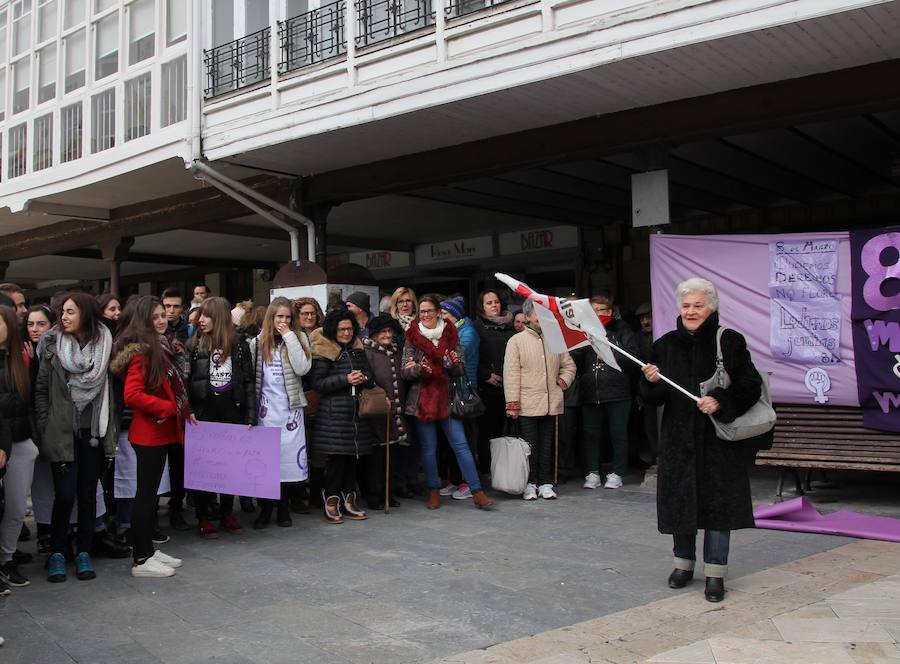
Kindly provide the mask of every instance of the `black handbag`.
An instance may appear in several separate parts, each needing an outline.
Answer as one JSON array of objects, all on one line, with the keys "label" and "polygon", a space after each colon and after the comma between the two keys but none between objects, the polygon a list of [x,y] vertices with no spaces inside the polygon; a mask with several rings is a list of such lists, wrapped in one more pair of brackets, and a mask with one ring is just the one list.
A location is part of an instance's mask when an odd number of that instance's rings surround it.
[{"label": "black handbag", "polygon": [[[473,388],[468,378],[466,377],[452,381],[451,385],[450,406],[450,412],[451,416],[462,419],[470,419],[479,417],[485,413],[486,408],[481,398]],[[465,390],[462,388],[465,384]]]}]

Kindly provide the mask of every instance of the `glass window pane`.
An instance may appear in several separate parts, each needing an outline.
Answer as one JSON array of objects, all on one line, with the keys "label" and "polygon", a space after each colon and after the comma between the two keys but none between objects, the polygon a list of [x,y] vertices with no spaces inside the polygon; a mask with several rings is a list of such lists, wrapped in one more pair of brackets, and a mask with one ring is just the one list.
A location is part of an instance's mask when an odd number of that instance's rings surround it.
[{"label": "glass window pane", "polygon": [[68,93],[85,85],[86,75],[86,31],[82,29],[68,36],[65,40],[65,92]]},{"label": "glass window pane", "polygon": [[30,89],[31,67],[31,61],[30,56],[17,62],[14,66],[13,72],[14,84],[13,113],[17,113],[28,109],[30,105]]},{"label": "glass window pane", "polygon": [[23,123],[15,127],[10,128],[8,140],[9,145],[8,160],[8,176],[11,178],[20,176],[26,174],[27,164],[27,125]]},{"label": "glass window pane", "polygon": [[161,126],[165,127],[186,119],[186,110],[187,72],[186,56],[183,55],[175,60],[161,65]]},{"label": "glass window pane", "polygon": [[114,147],[115,143],[115,89],[111,88],[91,97],[91,152],[96,153]]},{"label": "glass window pane", "polygon": [[87,0],[65,0],[64,28],[68,29],[78,24],[82,23],[85,19],[87,4]]},{"label": "glass window pane", "polygon": [[53,44],[39,51],[39,70],[38,93],[38,103],[42,103],[56,97],[56,86],[57,54],[56,45]]},{"label": "glass window pane", "polygon": [[31,46],[31,5],[30,0],[22,0],[13,4],[13,56],[22,53]]},{"label": "glass window pane", "polygon": [[60,140],[60,162],[66,162],[80,158],[82,154],[82,102],[62,108],[60,116],[61,131]]},{"label": "glass window pane", "polygon": [[96,38],[95,80],[99,80],[117,72],[118,68],[119,18],[118,11],[96,23]]},{"label": "glass window pane", "polygon": [[33,171],[43,170],[52,166],[52,150],[53,118],[53,114],[48,114],[35,119],[33,130]]},{"label": "glass window pane", "polygon": [[99,13],[117,4],[117,0],[94,0],[94,13]]},{"label": "glass window pane", "polygon": [[138,0],[129,6],[129,64],[134,64],[154,55],[155,47],[155,0]]},{"label": "glass window pane", "polygon": [[125,115],[124,142],[150,134],[151,110],[151,76],[149,72],[139,77],[128,81],[124,85],[125,104],[124,111]]},{"label": "glass window pane", "polygon": [[269,25],[269,4],[268,0],[246,0],[245,12],[245,34],[250,34],[261,30]]},{"label": "glass window pane", "polygon": [[166,32],[167,44],[171,45],[186,38],[187,32],[187,0],[167,0],[166,11],[166,18],[167,28]]},{"label": "glass window pane", "polygon": [[6,114],[6,69],[0,69],[0,121],[4,121]]},{"label": "glass window pane", "polygon": [[287,18],[290,18],[298,16],[309,11],[308,5],[309,5],[308,0],[287,0]]},{"label": "glass window pane", "polygon": [[0,63],[5,63],[7,59],[7,13],[5,10],[0,12]]},{"label": "glass window pane", "polygon": [[234,40],[234,6],[232,0],[213,0],[212,10],[213,18],[213,40],[212,47],[219,46]]},{"label": "glass window pane", "polygon": [[38,42],[40,43],[56,36],[57,32],[58,13],[57,12],[57,0],[41,0],[38,11]]}]

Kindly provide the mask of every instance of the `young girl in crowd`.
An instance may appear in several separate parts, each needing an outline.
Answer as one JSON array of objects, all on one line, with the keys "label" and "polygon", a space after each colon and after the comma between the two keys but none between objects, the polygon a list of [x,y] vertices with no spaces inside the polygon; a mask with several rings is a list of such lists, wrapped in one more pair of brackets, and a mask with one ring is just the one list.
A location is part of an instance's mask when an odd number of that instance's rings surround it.
[{"label": "young girl in crowd", "polygon": [[[259,336],[250,341],[250,350],[253,358],[259,426],[279,427],[281,439],[281,462],[280,466],[281,498],[277,503],[277,523],[284,528],[292,525],[288,496],[292,484],[308,480],[308,461],[303,409],[307,404],[301,379],[310,371],[311,363],[308,339],[294,316],[291,301],[283,297],[276,297],[266,310]],[[269,525],[275,501],[260,499],[261,511],[254,523],[254,528],[261,529]]]},{"label": "young girl in crowd", "polygon": [[360,340],[358,323],[354,315],[346,309],[337,307],[326,315],[323,327],[312,334],[313,361],[311,386],[320,394],[320,406],[313,430],[312,443],[316,451],[327,455],[327,469],[323,491],[325,503],[325,518],[330,523],[343,523],[342,510],[349,520],[362,520],[368,516],[356,506],[356,480],[358,458],[371,452],[372,440],[371,428],[368,421],[359,419],[357,395],[361,389],[374,387],[375,383]]},{"label": "young girl in crowd", "polygon": [[[194,339],[190,357],[190,379],[189,394],[192,410],[200,420],[223,423],[254,425],[256,417],[256,400],[253,365],[246,339],[236,333],[231,317],[231,307],[226,299],[219,297],[209,297],[199,305],[198,331]],[[199,535],[207,539],[216,539],[219,533],[210,520],[216,517],[208,512],[212,494],[197,491],[195,498]],[[221,527],[236,535],[244,530],[232,513],[234,496],[221,494],[219,498]]]},{"label": "young girl in crowd", "polygon": [[437,466],[437,427],[440,426],[455,455],[463,476],[469,486],[475,506],[483,509],[492,507],[493,503],[482,490],[477,470],[465,436],[462,421],[449,415],[450,377],[456,378],[464,374],[463,349],[459,342],[456,326],[447,323],[439,316],[440,306],[436,296],[426,295],[419,299],[419,317],[411,323],[406,333],[406,344],[402,357],[403,377],[412,383],[407,396],[406,413],[417,418],[417,430],[422,449],[422,461],[429,490],[427,507],[434,510],[440,507],[440,479]]},{"label": "young girl in crowd", "polygon": [[170,446],[184,444],[184,422],[191,419],[186,390],[177,366],[176,355],[165,335],[167,324],[165,310],[157,297],[141,296],[136,301],[116,342],[114,359],[111,366],[114,373],[125,372],[124,403],[134,411],[127,435],[137,460],[137,481],[131,531],[133,554],[132,577],[170,577],[183,561],[154,550],[152,539],[156,526],[157,491],[164,472]]},{"label": "young girl in crowd", "polygon": [[35,462],[38,455],[38,450],[31,438],[31,420],[29,411],[31,394],[29,370],[22,350],[23,344],[20,338],[19,325],[15,310],[6,306],[0,306],[0,417],[11,441],[11,446],[6,463],[6,474],[3,481],[5,507],[0,524],[0,579],[11,586],[25,586],[30,583],[18,570],[19,561],[25,562],[22,554],[15,550],[26,512],[26,500],[31,486]]},{"label": "young girl in crowd", "polygon": [[51,463],[55,496],[51,521],[52,553],[49,563],[48,580],[52,582],[66,581],[65,557],[69,517],[77,497],[78,507],[78,527],[75,564],[77,579],[86,580],[96,577],[90,555],[95,519],[97,481],[106,457],[114,456],[117,433],[108,370],[112,339],[110,332],[101,322],[101,314],[97,301],[89,294],[73,292],[64,297],[59,318],[59,329],[48,335],[37,379],[34,400],[42,457]]}]

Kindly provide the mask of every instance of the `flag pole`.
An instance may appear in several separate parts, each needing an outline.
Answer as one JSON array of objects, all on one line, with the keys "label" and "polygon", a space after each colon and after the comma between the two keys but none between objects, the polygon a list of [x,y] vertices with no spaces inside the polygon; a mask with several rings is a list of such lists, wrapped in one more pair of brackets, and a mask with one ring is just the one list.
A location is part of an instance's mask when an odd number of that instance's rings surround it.
[{"label": "flag pole", "polygon": [[[593,346],[598,340],[604,343],[613,349],[637,364],[642,368],[648,365],[634,356],[615,345],[605,338],[598,338],[586,331],[583,330],[588,337]],[[699,398],[659,372],[659,378],[696,402],[699,402]]]}]

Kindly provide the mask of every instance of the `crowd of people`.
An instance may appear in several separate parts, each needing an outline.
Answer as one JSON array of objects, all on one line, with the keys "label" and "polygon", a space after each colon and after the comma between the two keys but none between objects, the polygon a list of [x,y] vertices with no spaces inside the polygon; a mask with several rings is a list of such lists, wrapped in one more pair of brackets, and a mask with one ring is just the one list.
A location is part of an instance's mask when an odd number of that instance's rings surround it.
[{"label": "crowd of people", "polygon": [[[741,334],[729,329],[720,341],[732,384],[692,403],[659,380],[660,372],[690,387],[715,371],[718,298],[712,283],[695,277],[679,285],[677,329],[653,343],[650,305],[639,306],[633,319],[624,318],[610,294],[595,294],[589,301],[611,342],[649,363],[642,368],[628,361],[612,368],[589,346],[566,353],[551,352],[531,300],[511,311],[499,290],[487,289],[477,297],[472,318],[462,295],[421,295],[404,286],[383,298],[373,314],[368,295],[357,291],[323,309],[317,299],[276,297],[266,306],[214,297],[204,284],[194,288],[190,302],[177,289],[127,298],[73,291],[56,294],[49,303],[28,307],[23,290],[13,284],[0,284],[0,464],[5,502],[0,528],[0,594],[30,584],[23,570],[34,558],[16,547],[31,535],[24,522],[30,495],[39,553],[47,555],[46,577],[49,582],[66,582],[71,563],[79,581],[96,578],[92,555],[132,559],[131,575],[141,578],[171,577],[184,562],[158,550],[170,538],[159,526],[160,496],[167,496],[169,527],[210,539],[244,530],[235,510],[253,514],[252,528],[291,527],[293,513],[307,513],[316,505],[328,524],[367,520],[367,511],[397,507],[400,499],[423,498],[428,509],[439,509],[443,498],[470,500],[477,509],[492,510],[490,441],[505,434],[520,436],[530,446],[524,501],[555,500],[560,479],[582,467],[585,490],[622,488],[630,463],[659,464],[658,530],[672,535],[675,564],[668,585],[682,588],[694,576],[696,532],[705,529],[706,598],[722,600],[731,529],[753,527],[746,448],[716,439],[710,416],[730,422],[758,400],[760,383]],[[266,499],[184,490],[184,431],[200,421],[279,428],[281,498]],[[481,415],[460,412],[455,401],[477,395]]]}]

